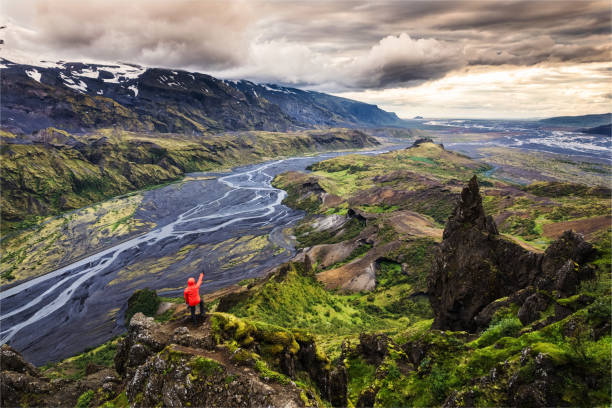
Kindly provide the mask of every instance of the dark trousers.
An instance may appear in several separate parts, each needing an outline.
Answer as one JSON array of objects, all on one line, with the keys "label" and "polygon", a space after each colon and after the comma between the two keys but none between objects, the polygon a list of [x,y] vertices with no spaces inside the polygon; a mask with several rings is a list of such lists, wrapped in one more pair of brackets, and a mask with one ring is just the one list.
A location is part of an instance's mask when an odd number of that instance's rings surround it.
[{"label": "dark trousers", "polygon": [[[193,323],[196,323],[196,316],[195,312],[196,306],[189,306],[189,307],[191,314],[191,318]],[[204,303],[202,299],[199,304],[200,308],[200,315],[204,315]]]}]

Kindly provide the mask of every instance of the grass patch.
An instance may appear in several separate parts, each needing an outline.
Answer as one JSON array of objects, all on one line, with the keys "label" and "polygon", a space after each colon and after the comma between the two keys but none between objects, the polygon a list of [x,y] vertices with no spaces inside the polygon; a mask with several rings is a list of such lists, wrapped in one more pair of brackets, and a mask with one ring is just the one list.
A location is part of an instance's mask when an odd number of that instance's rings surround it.
[{"label": "grass patch", "polygon": [[93,390],[89,390],[80,395],[75,406],[75,408],[88,408],[94,396],[94,392]]},{"label": "grass patch", "polygon": [[360,358],[350,358],[347,363],[347,372],[349,380],[348,385],[348,400],[355,406],[361,392],[373,383],[376,371],[376,367],[366,363],[365,361]]},{"label": "grass patch", "polygon": [[125,313],[126,323],[129,323],[134,314],[141,312],[146,316],[154,316],[158,309],[161,302],[154,290],[145,289],[135,291],[128,301],[128,306]]}]

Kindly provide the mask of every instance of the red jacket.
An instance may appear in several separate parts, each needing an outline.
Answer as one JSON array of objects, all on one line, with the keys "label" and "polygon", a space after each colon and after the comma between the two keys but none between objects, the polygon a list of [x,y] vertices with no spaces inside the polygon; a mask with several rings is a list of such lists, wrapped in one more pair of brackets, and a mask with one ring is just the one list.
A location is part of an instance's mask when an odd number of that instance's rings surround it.
[{"label": "red jacket", "polygon": [[197,282],[196,283],[194,278],[189,278],[187,287],[184,291],[184,295],[186,303],[190,306],[194,306],[198,305],[201,301],[199,294],[199,288],[202,282],[203,277],[203,273],[201,273]]}]

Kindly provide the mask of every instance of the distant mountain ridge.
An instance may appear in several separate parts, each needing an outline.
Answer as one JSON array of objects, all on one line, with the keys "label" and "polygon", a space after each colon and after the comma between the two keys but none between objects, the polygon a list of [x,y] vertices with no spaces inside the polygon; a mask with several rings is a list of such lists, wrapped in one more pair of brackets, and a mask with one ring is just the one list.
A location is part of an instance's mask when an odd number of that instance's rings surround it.
[{"label": "distant mountain ridge", "polygon": [[54,63],[42,62],[39,66],[19,64],[0,58],[2,102],[0,108],[3,127],[13,132],[30,133],[51,127],[73,132],[84,132],[101,127],[115,127],[127,130],[169,133],[206,134],[238,130],[286,131],[322,127],[363,127],[402,126],[402,121],[396,115],[369,104],[322,93],[253,82],[221,80],[205,74],[168,69],[142,67],[129,64],[93,64],[62,62]]},{"label": "distant mountain ridge", "polygon": [[612,124],[608,123],[609,124],[594,127],[585,129],[582,130],[583,133],[608,136],[608,137],[612,137]]},{"label": "distant mountain ridge", "polygon": [[612,113],[605,113],[603,114],[594,114],[574,116],[567,116],[553,117],[540,120],[539,123],[551,125],[583,127],[595,127],[612,123]]}]

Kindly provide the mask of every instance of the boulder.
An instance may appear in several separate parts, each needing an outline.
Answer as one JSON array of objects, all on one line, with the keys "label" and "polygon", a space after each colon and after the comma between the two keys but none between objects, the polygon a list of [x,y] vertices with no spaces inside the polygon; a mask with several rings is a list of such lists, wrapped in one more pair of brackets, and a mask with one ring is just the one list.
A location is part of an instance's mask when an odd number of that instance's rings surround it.
[{"label": "boulder", "polygon": [[120,343],[114,361],[117,372],[121,374],[130,376],[135,369],[146,361],[149,356],[162,350],[168,344],[170,339],[159,328],[159,324],[155,322],[153,318],[147,317],[141,313],[136,313],[132,318],[128,327],[127,335]]},{"label": "boulder", "polygon": [[526,299],[520,308],[518,312],[518,317],[522,324],[525,325],[532,323],[540,318],[540,312],[544,311],[548,307],[550,302],[549,298],[540,293],[534,293]]},{"label": "boulder", "polygon": [[39,377],[40,375],[35,366],[25,360],[20,353],[15,350],[7,344],[3,344],[0,348],[0,371],[10,371],[27,374],[33,377]]},{"label": "boulder", "polygon": [[388,353],[389,351],[388,347],[391,340],[386,334],[373,334],[361,333],[359,337],[360,342],[357,348],[358,353],[370,364],[376,366],[380,365]]}]

